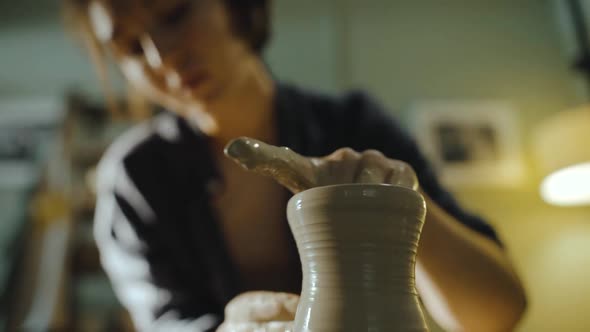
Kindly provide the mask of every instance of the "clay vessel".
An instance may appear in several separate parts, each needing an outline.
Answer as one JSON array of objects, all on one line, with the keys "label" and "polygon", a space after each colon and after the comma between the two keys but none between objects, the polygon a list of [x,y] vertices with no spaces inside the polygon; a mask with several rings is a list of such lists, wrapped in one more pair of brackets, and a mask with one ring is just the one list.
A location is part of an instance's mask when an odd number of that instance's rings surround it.
[{"label": "clay vessel", "polygon": [[296,241],[301,259],[303,274],[302,292],[294,323],[294,332],[424,331],[428,331],[420,306],[415,285],[415,265],[417,246],[425,215],[425,203],[423,197],[415,191],[404,187],[388,185],[346,184],[312,188],[299,193],[292,197],[288,205],[288,220]]}]

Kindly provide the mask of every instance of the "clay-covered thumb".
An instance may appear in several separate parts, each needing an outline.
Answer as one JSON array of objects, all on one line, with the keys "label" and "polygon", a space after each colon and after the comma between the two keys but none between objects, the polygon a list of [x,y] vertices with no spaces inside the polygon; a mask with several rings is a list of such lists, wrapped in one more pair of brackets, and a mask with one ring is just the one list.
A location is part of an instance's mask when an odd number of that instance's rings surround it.
[{"label": "clay-covered thumb", "polygon": [[240,137],[229,142],[226,146],[224,152],[229,157],[246,169],[262,175],[269,176],[294,193],[308,189],[314,186],[316,182],[314,165],[311,159],[305,157],[300,155],[286,147],[279,147],[264,143],[258,140],[246,137]]}]

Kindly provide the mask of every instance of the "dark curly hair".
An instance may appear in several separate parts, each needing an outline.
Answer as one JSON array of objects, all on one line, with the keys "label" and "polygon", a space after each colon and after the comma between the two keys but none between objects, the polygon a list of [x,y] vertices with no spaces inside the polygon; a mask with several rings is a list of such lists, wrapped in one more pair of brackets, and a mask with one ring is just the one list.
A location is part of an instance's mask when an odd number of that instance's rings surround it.
[{"label": "dark curly hair", "polygon": [[245,39],[254,50],[260,53],[264,48],[268,41],[270,36],[270,7],[269,0],[224,0],[232,16],[233,26],[237,34]]},{"label": "dark curly hair", "polygon": [[[229,11],[233,27],[235,33],[246,41],[254,51],[260,54],[268,42],[270,35],[270,0],[221,0]],[[71,29],[75,32],[78,30],[87,30],[88,22],[87,11],[90,0],[63,0],[64,13]]]}]

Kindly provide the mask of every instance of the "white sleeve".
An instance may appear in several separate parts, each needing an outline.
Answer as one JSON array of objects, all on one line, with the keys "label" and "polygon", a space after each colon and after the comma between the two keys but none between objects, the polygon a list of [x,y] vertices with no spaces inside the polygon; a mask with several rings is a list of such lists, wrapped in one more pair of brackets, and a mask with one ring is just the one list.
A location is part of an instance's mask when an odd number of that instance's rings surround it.
[{"label": "white sleeve", "polygon": [[168,310],[157,318],[155,313],[159,311],[171,301],[171,295],[169,291],[154,284],[150,271],[149,261],[144,256],[145,249],[150,244],[139,238],[128,219],[120,204],[123,196],[127,211],[132,208],[134,217],[140,219],[142,223],[150,224],[155,222],[155,214],[129,179],[121,164],[118,170],[109,169],[99,172],[98,198],[95,215],[94,236],[99,250],[102,265],[111,282],[116,295],[122,304],[129,312],[138,331],[188,331],[195,332],[211,330],[221,322],[218,315],[205,313],[189,319],[180,319],[178,313],[173,309]]}]

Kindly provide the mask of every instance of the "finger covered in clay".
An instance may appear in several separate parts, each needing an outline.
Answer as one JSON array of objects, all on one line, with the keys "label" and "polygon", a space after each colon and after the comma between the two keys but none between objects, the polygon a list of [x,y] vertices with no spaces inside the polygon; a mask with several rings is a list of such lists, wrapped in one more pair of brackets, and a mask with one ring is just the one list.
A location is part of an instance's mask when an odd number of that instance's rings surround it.
[{"label": "finger covered in clay", "polygon": [[218,328],[216,332],[293,332],[293,322],[275,321],[277,322],[258,323],[240,322],[236,323],[232,322],[228,322],[224,323]]},{"label": "finger covered in clay", "polygon": [[240,137],[229,142],[224,150],[225,154],[246,169],[262,175],[271,177],[284,186],[294,192],[298,192],[315,186],[315,173],[314,166],[311,160],[298,154],[286,147],[279,147],[267,144],[258,140],[246,137]]},{"label": "finger covered in clay", "polygon": [[230,142],[225,149],[225,154],[246,169],[262,175],[269,176],[295,193],[314,187],[341,184],[358,183],[381,184],[391,184],[417,190],[418,186],[417,176],[410,165],[402,161],[388,158],[377,150],[368,150],[361,152],[348,148],[341,148],[324,157],[305,157],[285,147],[278,147],[247,137],[240,137]]},{"label": "finger covered in clay", "polygon": [[390,159],[377,150],[367,150],[360,153],[348,148],[342,148],[323,158],[316,158],[314,163],[318,173],[317,177],[318,181],[317,185],[322,186],[336,184],[361,183],[378,184],[388,184],[400,186],[416,190],[418,186],[417,176],[411,166],[403,161]]},{"label": "finger covered in clay", "polygon": [[232,322],[236,323],[243,322],[272,322],[279,321],[288,322],[294,319],[299,299],[298,295],[287,293],[282,293],[262,291],[254,291],[245,293],[237,296],[228,303],[225,309],[225,316],[226,322]]}]

